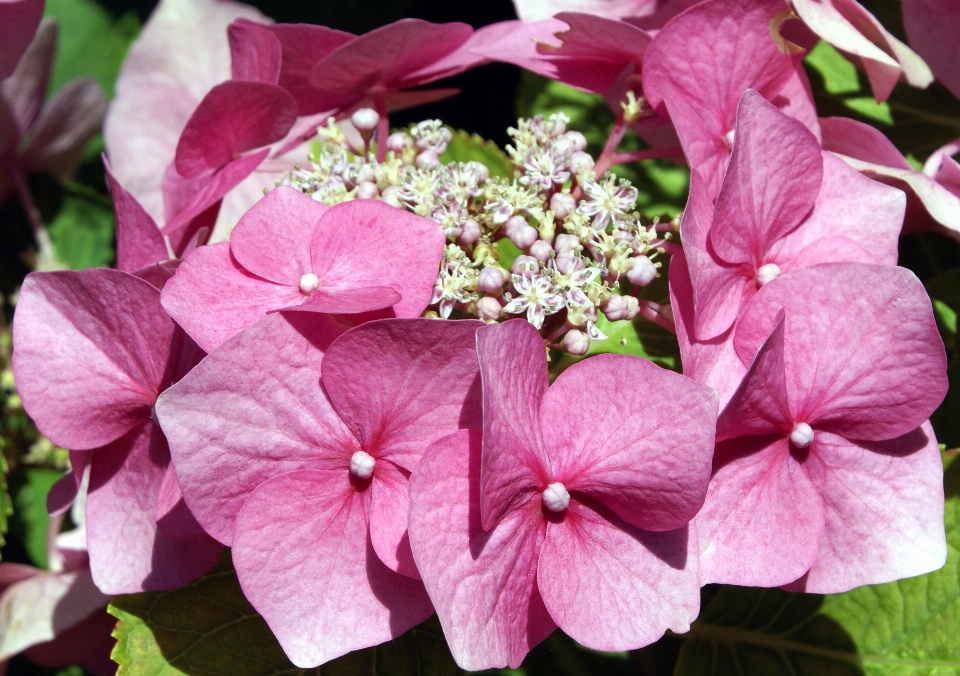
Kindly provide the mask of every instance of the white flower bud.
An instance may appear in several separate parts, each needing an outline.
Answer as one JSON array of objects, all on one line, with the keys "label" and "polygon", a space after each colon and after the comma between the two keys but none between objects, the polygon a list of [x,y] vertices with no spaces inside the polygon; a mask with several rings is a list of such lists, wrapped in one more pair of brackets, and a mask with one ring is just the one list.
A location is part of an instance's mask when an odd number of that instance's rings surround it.
[{"label": "white flower bud", "polygon": [[546,241],[538,238],[529,248],[530,255],[541,261],[545,261],[549,259],[554,248]]},{"label": "white flower bud", "polygon": [[585,333],[576,329],[570,329],[564,336],[563,341],[563,345],[567,352],[573,355],[580,356],[585,355],[589,349],[590,343],[590,337]]},{"label": "white flower bud", "polygon": [[609,321],[616,321],[633,319],[639,313],[639,302],[634,296],[623,296],[614,294],[605,299],[601,305],[601,309],[606,317]]},{"label": "white flower bud", "polygon": [[373,475],[376,464],[375,458],[363,451],[357,451],[352,456],[350,462],[350,472],[354,475],[361,479],[368,479]]},{"label": "white flower bud", "polygon": [[387,186],[381,194],[382,201],[394,207],[399,208],[403,208],[403,203],[400,196],[400,189],[396,186]]},{"label": "white flower bud", "polygon": [[380,120],[380,116],[375,110],[368,108],[361,108],[354,112],[351,118],[351,122],[356,129],[361,132],[371,132],[377,128]]},{"label": "white flower bud", "polygon": [[640,286],[647,286],[657,277],[657,269],[654,263],[646,256],[641,255],[631,259],[632,264],[626,275],[628,280],[633,284]]},{"label": "white flower bud", "polygon": [[584,135],[578,131],[567,131],[564,136],[572,145],[574,151],[584,151],[587,146],[587,141]]},{"label": "white flower bud", "polygon": [[804,422],[801,422],[796,424],[789,437],[791,442],[798,448],[803,449],[810,445],[814,439],[814,432],[810,426],[810,425]]},{"label": "white flower bud", "polygon": [[404,132],[396,132],[387,137],[386,143],[386,148],[391,151],[398,154],[413,146],[413,140],[409,135]]},{"label": "white flower bud", "polygon": [[302,276],[299,283],[299,287],[302,293],[307,294],[314,292],[319,288],[320,284],[318,276],[311,272],[303,275]]},{"label": "white flower bud", "polygon": [[522,250],[527,249],[535,243],[539,238],[539,232],[533,227],[528,224],[516,229],[510,237],[510,239],[518,249]]},{"label": "white flower bud", "polygon": [[558,192],[553,195],[550,200],[550,208],[554,213],[555,217],[562,220],[568,216],[576,207],[576,201],[574,197],[568,193]]},{"label": "white flower bud", "polygon": [[565,250],[557,254],[555,261],[557,269],[562,275],[568,275],[585,268],[585,262],[575,251]]},{"label": "white flower bud", "polygon": [[418,168],[425,170],[435,169],[440,165],[439,156],[432,150],[425,150],[418,154],[415,161]]},{"label": "white flower bud", "polygon": [[569,251],[578,251],[583,248],[580,239],[574,235],[565,234],[561,234],[556,236],[555,247],[558,252]]},{"label": "white flower bud", "polygon": [[531,277],[539,271],[540,266],[538,260],[528,255],[521,255],[516,258],[510,271],[515,275],[523,277]]},{"label": "white flower bud", "polygon": [[547,509],[553,512],[561,512],[567,509],[569,505],[570,499],[569,493],[563,484],[558,481],[549,485],[542,493],[542,500]]},{"label": "white flower bud", "polygon": [[507,280],[505,273],[506,271],[498,267],[488,266],[481,270],[478,277],[477,286],[480,291],[487,294],[495,294],[502,291],[503,286]]},{"label": "white flower bud", "polygon": [[495,297],[486,296],[479,299],[475,304],[475,311],[478,317],[482,320],[490,322],[496,321],[501,315],[502,307],[499,301]]},{"label": "white flower bud", "polygon": [[569,164],[569,168],[573,173],[578,175],[586,171],[594,169],[595,161],[587,152],[579,151],[572,154]]},{"label": "white flower bud", "polygon": [[776,264],[772,263],[768,263],[759,268],[756,275],[756,284],[759,288],[773,281],[779,277],[781,273],[780,267]]},{"label": "white flower bud", "polygon": [[356,199],[373,199],[377,197],[379,193],[375,183],[368,181],[364,181],[357,186]]}]

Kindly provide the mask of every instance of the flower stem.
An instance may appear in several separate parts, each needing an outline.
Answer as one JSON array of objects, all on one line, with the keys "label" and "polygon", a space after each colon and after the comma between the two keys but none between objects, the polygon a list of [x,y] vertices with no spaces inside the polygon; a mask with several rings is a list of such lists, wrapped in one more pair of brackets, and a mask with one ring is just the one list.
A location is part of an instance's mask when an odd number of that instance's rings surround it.
[{"label": "flower stem", "polygon": [[388,114],[383,93],[378,92],[372,95],[374,107],[379,116],[377,135],[377,149],[376,158],[378,162],[384,162],[386,153],[386,140],[389,133],[389,123]]},{"label": "flower stem", "polygon": [[640,309],[639,315],[652,322],[676,336],[676,328],[673,321],[666,313],[668,311],[669,306],[664,306],[649,300],[639,299]]}]

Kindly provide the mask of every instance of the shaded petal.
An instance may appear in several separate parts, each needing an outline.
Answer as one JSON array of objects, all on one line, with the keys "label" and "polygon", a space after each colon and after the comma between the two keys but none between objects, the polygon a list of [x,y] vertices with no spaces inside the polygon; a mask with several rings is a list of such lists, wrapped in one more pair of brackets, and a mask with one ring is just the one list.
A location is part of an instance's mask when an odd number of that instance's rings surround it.
[{"label": "shaded petal", "polygon": [[562,630],[581,644],[596,650],[615,651],[636,649],[657,641],[668,628],[677,633],[686,633],[699,611],[700,601],[696,530],[688,527],[654,533],[630,526],[611,515],[602,513],[573,499],[561,521],[549,523],[537,570],[537,582],[547,609]]},{"label": "shaded petal", "polygon": [[[58,24],[56,20],[48,18],[40,23],[39,27],[33,26],[37,33],[27,36],[29,43],[11,76],[0,75],[0,92],[13,117],[15,134],[21,139],[26,135],[43,103],[47,90],[55,53],[58,33]],[[8,42],[17,42],[25,37],[8,35],[7,25],[3,24],[3,31],[0,35],[3,45],[0,49],[3,53],[9,49]],[[0,7],[0,18],[13,7],[20,5],[21,12],[29,2],[1,2]],[[0,52],[0,69],[5,57]]]},{"label": "shaded petal", "polygon": [[121,186],[110,170],[108,161],[104,158],[105,168],[116,215],[117,269],[131,272],[168,259],[169,255],[161,232],[154,221],[133,196]]},{"label": "shaded petal", "polygon": [[700,584],[715,583],[770,587],[783,585],[795,580],[808,570],[816,558],[824,525],[824,508],[822,499],[800,464],[791,457],[788,440],[781,437],[750,437],[735,439],[718,444],[714,472],[703,508],[695,520],[700,539]]},{"label": "shaded petal", "polygon": [[788,396],[796,419],[849,438],[890,439],[915,429],[936,409],[948,390],[945,353],[925,289],[913,273],[903,268],[855,263],[833,263],[810,267],[788,274],[759,290],[738,325],[734,344],[741,359],[750,359],[771,329],[781,308],[785,310],[784,364]]},{"label": "shaded petal", "polygon": [[939,2],[928,0],[904,0],[902,6],[903,26],[910,43],[929,66],[938,80],[959,99],[960,97],[960,54],[953,44],[956,35],[960,34],[960,11],[949,2]]},{"label": "shaded petal", "polygon": [[155,519],[160,530],[167,536],[178,539],[189,539],[201,537],[207,535],[187,507],[178,483],[174,467],[171,462],[167,467],[159,489],[155,514]]},{"label": "shaded petal", "polygon": [[233,550],[234,562],[244,594],[267,622],[287,655],[296,666],[311,668],[351,651],[376,645],[397,637],[432,614],[432,607],[421,582],[392,572],[378,560],[368,536],[363,494],[353,487],[347,469],[333,470],[301,470],[276,476],[257,487],[238,514],[236,539]]},{"label": "shaded petal", "polygon": [[393,307],[402,299],[399,293],[388,287],[371,287],[365,288],[319,290],[311,294],[307,300],[299,305],[283,308],[288,311],[307,311],[331,314],[338,314],[355,315]]},{"label": "shaded petal", "polygon": [[420,576],[413,559],[407,530],[409,509],[408,480],[409,472],[400,468],[388,460],[377,464],[371,486],[371,498],[369,522],[371,542],[381,562],[392,570],[406,576],[419,580]]},{"label": "shaded petal", "polygon": [[536,582],[536,568],[545,533],[545,526],[536,495],[507,515],[491,530],[483,530],[480,514],[481,440],[477,431],[460,431],[435,443],[424,456],[410,480],[410,542],[418,568],[438,614],[447,643],[459,666],[468,670],[519,666],[527,652],[549,635],[556,627],[543,604]]},{"label": "shaded petal", "polygon": [[86,527],[91,570],[97,587],[106,594],[120,594],[173,589],[197,579],[212,568],[219,556],[222,546],[207,535],[192,539],[170,538],[159,530],[155,518],[158,495],[170,457],[166,442],[159,427],[151,423],[147,423],[114,442],[96,450],[91,461],[90,486],[86,501]]},{"label": "shaded petal", "polygon": [[656,9],[658,4],[657,0],[515,0],[514,4],[518,16],[525,22],[545,20],[562,11],[578,11],[611,18],[638,17],[644,17],[653,13]]},{"label": "shaded petal", "polygon": [[92,455],[91,451],[70,451],[70,470],[53,485],[48,492],[46,503],[49,515],[53,517],[62,515],[72,506],[77,497],[86,469],[89,464]]},{"label": "shaded petal", "polygon": [[489,530],[515,506],[526,501],[530,492],[538,493],[548,485],[552,474],[549,457],[544,448],[539,421],[540,403],[549,385],[544,342],[536,329],[522,318],[480,328],[477,332],[477,351],[482,379],[483,413],[483,458],[480,479],[481,512],[484,530]]},{"label": "shaded petal", "polygon": [[44,0],[6,0],[0,3],[0,58],[0,79],[4,79],[12,74],[35,34],[43,16],[44,6]]},{"label": "shaded petal", "polygon": [[251,492],[267,479],[292,470],[335,466],[347,474],[350,456],[358,444],[327,401],[319,382],[321,362],[332,341],[346,328],[324,316],[311,314],[272,314],[225,343],[179,382],[161,395],[156,406],[156,414],[167,435],[177,471],[177,477],[187,505],[205,530],[224,543],[232,543],[235,517]]},{"label": "shaded petal", "polygon": [[150,411],[162,384],[173,345],[174,324],[159,305],[159,292],[151,284],[123,271],[101,269],[29,274],[21,288],[13,331],[14,345],[13,367],[20,396],[39,430],[56,444],[73,449],[89,449],[111,442],[149,419]]},{"label": "shaded petal", "polygon": [[282,50],[280,41],[267,26],[244,19],[238,19],[228,26],[227,33],[231,54],[231,80],[254,81],[277,85],[281,70]]},{"label": "shaded petal", "polygon": [[925,422],[920,428],[898,438],[883,442],[856,442],[825,432],[817,432],[805,470],[823,497],[826,524],[818,554],[803,584],[804,591],[815,593],[839,593],[864,584],[879,584],[936,570],[944,564],[947,554],[943,522],[943,468],[936,439],[930,424]]},{"label": "shaded petal", "polygon": [[476,331],[484,325],[478,321],[442,322],[418,319],[390,319],[368,322],[349,331],[331,345],[323,361],[322,384],[335,410],[361,443],[362,448],[377,458],[386,458],[412,472],[427,446],[465,426],[479,430],[481,421],[480,379],[476,353]]}]

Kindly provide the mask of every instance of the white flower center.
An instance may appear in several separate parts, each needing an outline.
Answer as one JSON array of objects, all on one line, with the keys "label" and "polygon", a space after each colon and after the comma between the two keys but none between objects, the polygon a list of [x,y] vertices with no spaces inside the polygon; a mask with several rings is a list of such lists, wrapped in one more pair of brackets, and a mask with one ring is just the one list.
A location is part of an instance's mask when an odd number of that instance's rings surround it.
[{"label": "white flower center", "polygon": [[319,288],[320,284],[318,277],[313,272],[302,275],[300,279],[299,286],[302,293],[307,294],[314,292]]},{"label": "white flower center", "polygon": [[814,439],[814,432],[810,426],[805,422],[801,422],[796,424],[789,437],[791,442],[797,447],[802,449],[807,447]]},{"label": "white flower center", "polygon": [[547,509],[553,512],[562,512],[569,506],[570,496],[564,485],[558,481],[549,485],[542,493],[542,500]]},{"label": "white flower center", "polygon": [[368,479],[373,475],[376,464],[375,458],[363,451],[357,451],[352,456],[350,462],[350,472],[354,475],[361,479]]},{"label": "white flower center", "polygon": [[758,287],[761,287],[773,281],[779,277],[781,273],[781,270],[779,266],[773,263],[768,263],[759,268],[756,275],[756,282]]}]

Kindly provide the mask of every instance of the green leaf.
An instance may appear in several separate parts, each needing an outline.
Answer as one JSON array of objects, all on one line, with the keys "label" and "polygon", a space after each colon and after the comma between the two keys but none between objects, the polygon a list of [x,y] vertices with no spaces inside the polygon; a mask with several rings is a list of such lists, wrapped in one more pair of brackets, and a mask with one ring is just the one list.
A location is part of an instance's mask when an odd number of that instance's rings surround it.
[{"label": "green leaf", "polygon": [[46,500],[50,488],[64,473],[57,470],[42,468],[31,468],[25,469],[21,467],[15,474],[11,483],[11,491],[13,507],[13,515],[10,526],[10,532],[20,540],[34,565],[44,570],[47,566],[47,534],[50,518],[47,511]]},{"label": "green leaf", "polygon": [[114,215],[108,200],[100,197],[93,191],[74,184],[75,191],[82,191],[81,195],[69,195],[64,199],[63,206],[48,228],[58,258],[74,269],[109,266],[114,259]]},{"label": "green leaf", "polygon": [[446,150],[440,158],[442,163],[477,161],[485,165],[489,170],[491,175],[503,178],[513,178],[513,167],[511,162],[504,152],[493,142],[485,140],[478,135],[459,130],[452,130],[452,139]]},{"label": "green leaf", "polygon": [[132,14],[126,14],[118,20],[114,20],[109,13],[93,0],[46,0],[46,15],[56,17],[60,24],[58,47],[49,92],[53,93],[69,81],[85,75],[94,77],[104,90],[108,99],[112,98],[118,73],[129,46],[140,30],[139,20]]},{"label": "green leaf", "polygon": [[825,91],[830,94],[841,94],[856,93],[860,91],[860,84],[858,79],[856,67],[839,53],[832,45],[825,41],[819,41],[805,57],[805,62],[819,73],[823,79]]},{"label": "green leaf", "polygon": [[842,594],[828,595],[794,594],[775,589],[759,589],[723,586],[705,602],[701,615],[687,635],[674,676],[706,676],[722,674],[816,676],[864,675],[869,676],[948,676],[960,673],[960,540],[960,463],[953,461],[945,473],[947,539],[949,551],[946,566],[932,573],[887,584],[861,587]]},{"label": "green leaf", "polygon": [[435,617],[388,643],[351,653],[315,669],[298,669],[289,662],[267,625],[244,597],[232,567],[229,550],[225,550],[214,569],[198,581],[175,590],[115,597],[108,609],[119,621],[113,635],[118,641],[111,656],[120,666],[117,676],[265,676],[279,674],[309,674],[319,676],[456,676],[463,673],[453,662]]},{"label": "green leaf", "polygon": [[510,271],[515,261],[523,252],[514,245],[511,240],[507,238],[503,238],[494,243],[498,254],[498,264],[503,268]]}]

